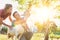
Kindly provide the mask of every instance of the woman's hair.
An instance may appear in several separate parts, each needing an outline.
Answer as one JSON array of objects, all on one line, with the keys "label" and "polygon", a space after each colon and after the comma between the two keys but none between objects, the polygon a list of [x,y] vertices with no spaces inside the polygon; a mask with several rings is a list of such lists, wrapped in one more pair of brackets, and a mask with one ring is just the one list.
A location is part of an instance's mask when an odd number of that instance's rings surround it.
[{"label": "woman's hair", "polygon": [[15,14],[15,13],[19,13],[16,11],[13,13],[13,17]]},{"label": "woman's hair", "polygon": [[13,6],[10,4],[6,4],[5,6],[5,10],[9,9],[9,8]]}]

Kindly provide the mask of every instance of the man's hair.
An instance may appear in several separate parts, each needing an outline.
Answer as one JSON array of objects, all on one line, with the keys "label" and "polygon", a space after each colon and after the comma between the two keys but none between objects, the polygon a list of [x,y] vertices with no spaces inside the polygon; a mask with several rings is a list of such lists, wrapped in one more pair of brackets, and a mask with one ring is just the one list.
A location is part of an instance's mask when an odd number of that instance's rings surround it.
[{"label": "man's hair", "polygon": [[11,6],[12,8],[12,4],[6,4],[5,6],[5,10],[9,9]]}]

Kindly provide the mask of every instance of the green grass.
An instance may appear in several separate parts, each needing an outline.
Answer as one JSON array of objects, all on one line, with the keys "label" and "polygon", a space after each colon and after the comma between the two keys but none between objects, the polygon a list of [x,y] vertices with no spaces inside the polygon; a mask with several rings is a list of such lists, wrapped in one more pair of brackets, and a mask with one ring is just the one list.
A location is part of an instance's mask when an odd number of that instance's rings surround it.
[{"label": "green grass", "polygon": [[8,39],[7,35],[0,34],[0,40],[10,40],[12,39]]},{"label": "green grass", "polygon": [[[42,33],[34,33],[31,39],[32,40],[44,40],[44,34]],[[10,40],[12,39],[8,39],[7,36],[7,35],[0,34],[0,40]],[[52,32],[52,34],[49,34],[49,36],[60,37],[60,36],[56,35],[55,36]],[[57,38],[52,38],[55,40]],[[48,39],[51,40],[51,38]],[[59,38],[59,40],[60,40],[60,39]]]}]

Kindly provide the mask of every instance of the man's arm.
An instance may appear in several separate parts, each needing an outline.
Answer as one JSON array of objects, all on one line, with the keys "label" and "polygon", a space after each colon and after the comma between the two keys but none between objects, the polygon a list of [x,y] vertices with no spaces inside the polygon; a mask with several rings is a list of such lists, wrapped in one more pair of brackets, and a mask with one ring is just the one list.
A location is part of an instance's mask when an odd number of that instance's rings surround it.
[{"label": "man's arm", "polygon": [[9,19],[12,23],[12,19],[10,14]]},{"label": "man's arm", "polygon": [[3,18],[0,17],[0,26],[2,24],[8,26],[10,29],[11,27],[11,26],[6,24],[3,22]]},{"label": "man's arm", "polygon": [[2,22],[2,24],[10,28],[12,28],[12,26],[5,24],[7,23]]}]

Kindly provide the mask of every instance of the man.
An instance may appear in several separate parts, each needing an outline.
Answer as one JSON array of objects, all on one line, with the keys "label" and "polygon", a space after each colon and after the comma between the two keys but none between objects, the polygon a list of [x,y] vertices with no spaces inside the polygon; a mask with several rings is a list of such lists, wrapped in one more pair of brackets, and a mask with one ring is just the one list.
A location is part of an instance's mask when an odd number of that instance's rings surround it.
[{"label": "man", "polygon": [[12,5],[10,4],[6,4],[4,9],[0,9],[0,29],[1,31],[1,26],[2,24],[9,27],[10,29],[11,27],[11,26],[4,23],[3,21],[8,17],[12,23],[11,15],[12,9]]}]

